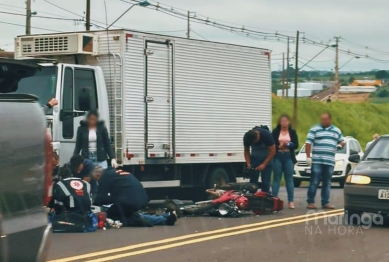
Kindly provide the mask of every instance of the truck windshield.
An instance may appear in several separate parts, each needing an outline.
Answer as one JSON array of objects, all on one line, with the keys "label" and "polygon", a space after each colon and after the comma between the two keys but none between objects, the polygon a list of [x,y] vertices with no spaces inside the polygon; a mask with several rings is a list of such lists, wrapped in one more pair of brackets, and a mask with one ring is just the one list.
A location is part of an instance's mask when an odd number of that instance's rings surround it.
[{"label": "truck windshield", "polygon": [[[44,106],[51,98],[55,97],[56,93],[57,73],[57,66],[45,66],[38,70],[35,75],[30,77],[24,78],[19,81],[18,88],[14,93],[19,94],[31,94],[37,96],[41,105]],[[52,114],[52,109],[50,109],[47,114]]]}]

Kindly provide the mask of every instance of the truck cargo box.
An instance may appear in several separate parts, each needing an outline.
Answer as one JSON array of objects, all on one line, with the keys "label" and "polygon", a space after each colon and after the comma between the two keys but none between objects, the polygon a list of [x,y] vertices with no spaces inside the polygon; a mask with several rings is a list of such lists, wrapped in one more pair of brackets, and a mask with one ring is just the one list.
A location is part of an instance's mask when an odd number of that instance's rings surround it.
[{"label": "truck cargo box", "polygon": [[[269,50],[249,47],[126,31],[110,31],[107,39],[107,32],[96,32],[99,40],[99,58],[95,64],[103,68],[108,87],[109,101],[115,102],[116,110],[111,105],[111,119],[116,120],[111,122],[111,134],[115,134],[116,141],[120,144],[117,150],[124,156],[124,163],[139,164],[152,161],[167,161],[180,163],[227,162],[244,161],[242,139],[244,132],[256,125],[263,124],[271,126],[271,88]],[[110,53],[112,56],[103,56]]]}]

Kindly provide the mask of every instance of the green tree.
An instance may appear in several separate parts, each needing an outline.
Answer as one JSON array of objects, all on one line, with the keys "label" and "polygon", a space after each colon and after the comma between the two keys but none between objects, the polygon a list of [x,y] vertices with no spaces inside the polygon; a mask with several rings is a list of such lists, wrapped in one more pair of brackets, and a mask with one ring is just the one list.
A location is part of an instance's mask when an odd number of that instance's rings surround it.
[{"label": "green tree", "polygon": [[348,80],[349,85],[350,84],[354,82],[355,81],[355,77],[351,76]]},{"label": "green tree", "polygon": [[376,79],[388,79],[389,77],[389,73],[385,70],[380,70],[376,72],[375,75]]},{"label": "green tree", "polygon": [[389,92],[385,89],[381,90],[378,94],[378,97],[389,97]]}]

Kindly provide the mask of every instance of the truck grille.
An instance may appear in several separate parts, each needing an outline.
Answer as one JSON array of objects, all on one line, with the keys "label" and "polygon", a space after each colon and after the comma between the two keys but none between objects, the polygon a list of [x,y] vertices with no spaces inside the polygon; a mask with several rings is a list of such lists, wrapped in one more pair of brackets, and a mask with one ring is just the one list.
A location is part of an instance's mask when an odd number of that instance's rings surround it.
[{"label": "truck grille", "polygon": [[389,177],[385,178],[381,177],[371,177],[371,183],[369,184],[376,186],[389,186]]},{"label": "truck grille", "polygon": [[69,44],[69,40],[67,36],[64,37],[58,36],[54,37],[34,38],[35,46],[35,52],[44,52],[63,51],[68,51]]}]

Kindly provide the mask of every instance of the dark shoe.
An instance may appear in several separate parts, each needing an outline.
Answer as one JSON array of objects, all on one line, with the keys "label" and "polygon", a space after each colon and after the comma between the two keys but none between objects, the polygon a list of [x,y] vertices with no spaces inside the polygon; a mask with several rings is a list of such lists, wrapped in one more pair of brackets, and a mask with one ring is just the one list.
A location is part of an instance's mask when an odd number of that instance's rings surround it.
[{"label": "dark shoe", "polygon": [[308,204],[307,207],[307,209],[317,209],[317,207],[312,203],[313,204]]},{"label": "dark shoe", "polygon": [[335,209],[335,207],[328,204],[325,205],[321,207],[324,209],[328,209],[331,210]]},{"label": "dark shoe", "polygon": [[175,211],[171,212],[170,211],[169,215],[166,220],[166,225],[168,225],[173,226],[177,220],[177,216]]}]

